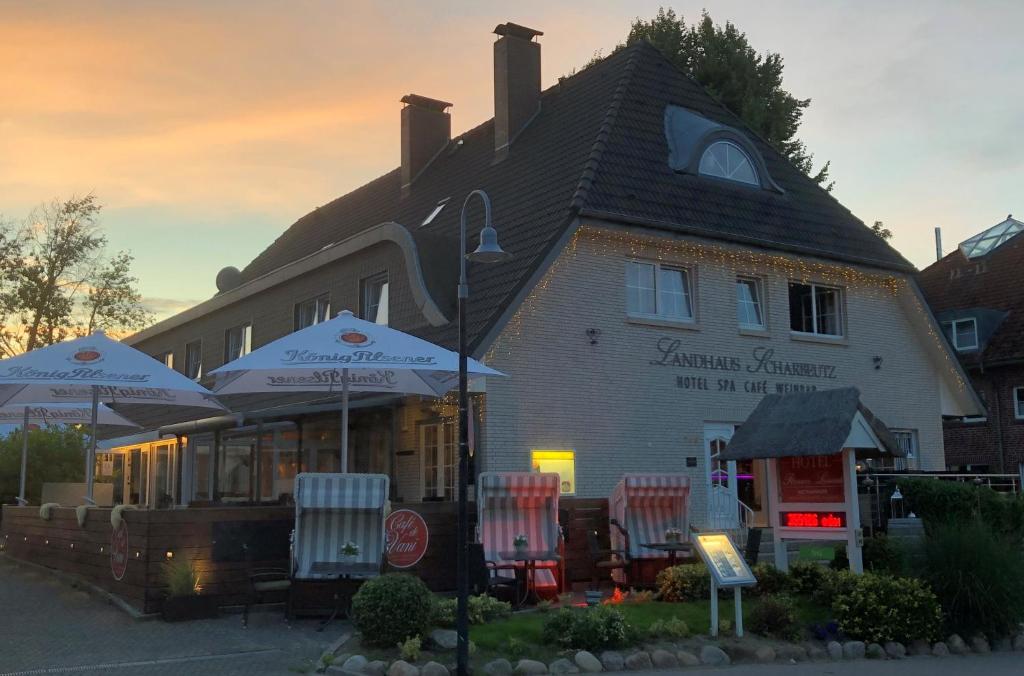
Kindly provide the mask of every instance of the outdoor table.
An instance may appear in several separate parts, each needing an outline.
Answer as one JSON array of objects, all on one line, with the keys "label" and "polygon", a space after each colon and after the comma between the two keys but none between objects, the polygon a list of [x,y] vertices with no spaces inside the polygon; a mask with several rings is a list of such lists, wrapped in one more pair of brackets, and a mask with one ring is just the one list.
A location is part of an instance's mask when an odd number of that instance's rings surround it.
[{"label": "outdoor table", "polygon": [[677,554],[693,555],[693,547],[692,543],[686,542],[661,542],[659,543],[640,543],[642,547],[668,553],[668,563],[669,567],[676,566]]},{"label": "outdoor table", "polygon": [[536,601],[536,595],[535,574],[538,561],[559,561],[560,557],[556,552],[539,550],[513,550],[511,551],[499,551],[499,557],[503,560],[516,561],[524,564],[522,568],[516,568],[517,574],[522,570],[524,577],[524,590],[522,598],[517,600],[516,607],[520,607],[530,600]]},{"label": "outdoor table", "polygon": [[[314,562],[309,569],[312,574],[321,575],[338,580],[351,578],[356,575],[370,575],[379,572],[379,566],[372,563],[353,563],[330,561],[328,562]],[[320,624],[317,631],[321,631],[334,620],[341,610],[341,596],[336,589],[334,596],[334,608],[330,616]]]}]

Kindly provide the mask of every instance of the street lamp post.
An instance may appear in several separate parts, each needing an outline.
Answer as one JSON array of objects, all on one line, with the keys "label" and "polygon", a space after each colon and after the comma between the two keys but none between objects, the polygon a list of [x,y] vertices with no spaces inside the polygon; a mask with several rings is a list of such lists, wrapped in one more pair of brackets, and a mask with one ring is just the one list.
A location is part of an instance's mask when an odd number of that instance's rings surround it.
[{"label": "street lamp post", "polygon": [[[468,672],[469,640],[468,635],[468,598],[469,594],[468,547],[468,481],[469,477],[467,357],[466,309],[469,292],[467,280],[467,260],[485,263],[499,262],[510,258],[511,254],[501,249],[497,240],[497,233],[492,224],[490,199],[483,190],[474,190],[466,198],[463,204],[460,217],[460,273],[458,289],[459,413],[459,461],[457,559],[457,670],[458,676],[466,676]],[[478,196],[484,205],[485,219],[477,249],[470,254],[466,254],[467,207],[474,196]]]}]

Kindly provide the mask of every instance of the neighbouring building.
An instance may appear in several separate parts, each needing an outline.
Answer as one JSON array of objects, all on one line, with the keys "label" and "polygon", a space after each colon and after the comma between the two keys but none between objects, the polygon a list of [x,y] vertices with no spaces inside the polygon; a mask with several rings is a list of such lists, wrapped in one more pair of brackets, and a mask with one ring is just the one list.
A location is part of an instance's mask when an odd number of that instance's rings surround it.
[{"label": "neighbouring building", "polygon": [[1016,473],[1024,459],[1024,289],[1024,223],[1011,216],[960,244],[958,248],[921,272],[918,281],[933,311],[986,407],[982,415],[947,418],[943,425],[948,469],[973,472]]},{"label": "neighbouring building", "polygon": [[[471,266],[468,331],[472,354],[507,374],[474,394],[474,471],[559,471],[565,495],[606,498],[624,472],[686,472],[692,474],[694,522],[732,522],[744,508],[759,523],[764,513],[764,472],[760,462],[720,463],[716,457],[764,394],[852,386],[905,444],[911,469],[944,469],[942,417],[981,415],[981,405],[916,285],[913,266],[648,44],[629,46],[542,91],[539,31],[503,23],[494,44],[494,118],[453,138],[447,102],[410,94],[401,99],[401,166],[300,218],[242,270],[224,269],[215,296],[128,339],[129,343],[195,378],[249,350],[345,310],[452,348],[456,342],[455,304],[459,211],[470,190],[483,189],[490,195],[502,246],[515,256],[502,264]],[[152,505],[287,501],[296,471],[338,471],[338,400],[255,396],[232,404],[240,415],[167,430],[186,439],[181,445],[151,435],[108,443],[125,500]],[[452,500],[456,483],[455,400],[370,396],[353,399],[348,471],[389,473],[393,502]],[[483,216],[475,202],[468,213],[474,240]]]}]

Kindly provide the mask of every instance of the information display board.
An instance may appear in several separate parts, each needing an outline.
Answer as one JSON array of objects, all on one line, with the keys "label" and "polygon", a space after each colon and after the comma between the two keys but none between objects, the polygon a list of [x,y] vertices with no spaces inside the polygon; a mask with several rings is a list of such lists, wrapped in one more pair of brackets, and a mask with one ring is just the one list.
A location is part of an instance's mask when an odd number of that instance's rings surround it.
[{"label": "information display board", "polygon": [[756,580],[750,568],[727,534],[723,533],[705,533],[696,535],[696,542],[698,550],[718,587],[735,587],[755,584]]}]

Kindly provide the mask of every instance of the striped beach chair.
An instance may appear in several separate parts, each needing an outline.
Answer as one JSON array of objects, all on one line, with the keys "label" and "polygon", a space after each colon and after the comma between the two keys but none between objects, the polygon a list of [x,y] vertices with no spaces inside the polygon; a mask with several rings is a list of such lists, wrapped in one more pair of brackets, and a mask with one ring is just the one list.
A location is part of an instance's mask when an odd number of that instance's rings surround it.
[{"label": "striped beach chair", "polygon": [[522,567],[521,563],[502,559],[500,554],[514,549],[513,541],[519,533],[527,536],[529,550],[551,552],[552,559],[538,562],[534,583],[536,590],[543,595],[557,594],[559,587],[554,571],[559,567],[561,536],[558,520],[558,503],[560,491],[560,478],[556,473],[509,472],[484,472],[477,479],[478,534],[488,566],[501,569]]},{"label": "striped beach chair", "polygon": [[[661,474],[653,475],[627,474],[617,483],[610,500],[609,513],[627,533],[615,527],[610,526],[610,539],[613,549],[625,550],[630,560],[667,558],[669,553],[641,547],[641,543],[664,542],[666,529],[675,528],[680,530],[684,541],[689,538],[689,509],[690,477],[682,474]],[[621,582],[621,573],[612,576]]]},{"label": "striped beach chair", "polygon": [[292,577],[301,580],[329,579],[336,576],[329,571],[330,565],[344,561],[341,550],[349,540],[359,547],[354,563],[365,564],[366,570],[351,577],[377,577],[381,572],[385,542],[384,525],[389,489],[389,477],[380,474],[322,473],[301,473],[296,478],[295,497],[296,511],[292,558]]}]

